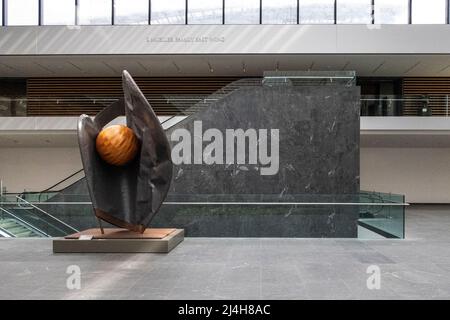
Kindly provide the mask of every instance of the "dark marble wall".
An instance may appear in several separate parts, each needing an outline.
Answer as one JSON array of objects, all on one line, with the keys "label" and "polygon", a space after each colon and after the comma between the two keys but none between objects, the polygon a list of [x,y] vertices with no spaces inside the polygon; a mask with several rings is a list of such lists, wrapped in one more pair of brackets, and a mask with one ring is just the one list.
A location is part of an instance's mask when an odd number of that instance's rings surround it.
[{"label": "dark marble wall", "polygon": [[[262,86],[238,90],[200,113],[190,117],[185,121],[168,130],[168,137],[178,128],[186,128],[193,134],[194,121],[202,120],[203,132],[209,128],[216,128],[224,133],[226,129],[279,129],[279,173],[274,175],[261,175],[259,165],[216,165],[194,164],[174,166],[172,193],[228,194],[232,193],[263,194],[285,193],[290,194],[353,194],[359,192],[359,88],[355,87],[326,86],[310,87],[266,87]],[[204,141],[203,147],[209,143]],[[176,143],[172,142],[172,149]]]},{"label": "dark marble wall", "polygon": [[[260,86],[239,89],[200,113],[193,115],[167,132],[170,137],[176,129],[184,128],[193,134],[195,121],[201,121],[203,133],[209,128],[218,128],[226,139],[225,129],[279,129],[279,171],[273,175],[261,175],[261,164],[244,164],[187,164],[175,165],[171,190],[168,200],[203,201],[207,198],[213,201],[225,200],[271,202],[274,198],[280,201],[327,202],[347,202],[356,201],[351,195],[359,193],[359,88],[338,86],[292,87],[287,86],[269,87]],[[305,237],[357,237],[358,207],[346,206],[244,206],[218,206],[165,205],[152,224],[156,226],[168,226],[185,227],[188,236],[274,236]],[[211,142],[203,142],[204,147]],[[178,139],[171,146],[178,144]]]}]

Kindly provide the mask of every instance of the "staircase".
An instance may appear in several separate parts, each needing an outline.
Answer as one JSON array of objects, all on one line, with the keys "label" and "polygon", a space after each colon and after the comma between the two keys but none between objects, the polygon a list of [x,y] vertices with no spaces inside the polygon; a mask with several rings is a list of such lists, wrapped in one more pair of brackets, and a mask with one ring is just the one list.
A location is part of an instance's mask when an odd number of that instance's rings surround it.
[{"label": "staircase", "polygon": [[38,207],[16,195],[14,198],[2,199],[0,206],[0,234],[4,237],[58,237],[63,236],[77,232],[77,230]]},{"label": "staircase", "polygon": [[20,222],[18,220],[11,218],[2,218],[4,219],[0,219],[0,230],[2,230],[4,234],[5,234],[10,237],[16,237],[20,238],[27,237],[44,237],[44,235]]},{"label": "staircase", "polygon": [[29,223],[16,214],[0,206],[0,234],[4,237],[45,237],[49,235]]}]

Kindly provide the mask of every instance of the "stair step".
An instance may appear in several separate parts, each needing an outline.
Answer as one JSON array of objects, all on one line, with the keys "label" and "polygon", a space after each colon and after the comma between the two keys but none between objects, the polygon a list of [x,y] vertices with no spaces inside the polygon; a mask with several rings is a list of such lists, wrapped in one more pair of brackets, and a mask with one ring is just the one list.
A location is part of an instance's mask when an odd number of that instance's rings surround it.
[{"label": "stair step", "polygon": [[6,208],[12,214],[0,216],[0,227],[9,233],[17,237],[43,237],[43,234],[33,228],[34,227],[44,233],[55,236],[62,236],[66,235],[65,226],[60,225],[52,219],[39,212],[36,208],[27,206],[20,207],[16,205]]},{"label": "stair step", "polygon": [[12,234],[16,237],[29,237],[37,234],[35,234],[35,233],[19,223],[15,220],[11,218],[5,218],[0,220],[0,226],[8,232]]},{"label": "stair step", "polygon": [[15,233],[15,236],[18,237],[25,237],[29,236],[30,232],[28,231],[22,231],[24,232]]},{"label": "stair step", "polygon": [[13,221],[0,221],[0,226],[4,227],[5,228],[11,227],[16,225],[17,223]]},{"label": "stair step", "polygon": [[15,234],[16,237],[34,237],[38,236],[37,234],[30,231],[26,231],[22,232]]},{"label": "stair step", "polygon": [[8,228],[8,232],[9,231],[14,234],[22,232],[27,230],[29,230],[24,227],[19,225],[16,225],[16,226]]}]

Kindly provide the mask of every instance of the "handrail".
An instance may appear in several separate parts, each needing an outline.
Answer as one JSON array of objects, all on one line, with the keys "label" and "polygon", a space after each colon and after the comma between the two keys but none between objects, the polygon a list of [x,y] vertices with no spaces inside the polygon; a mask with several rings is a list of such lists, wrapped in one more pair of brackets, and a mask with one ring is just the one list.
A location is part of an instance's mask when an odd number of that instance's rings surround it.
[{"label": "handrail", "polygon": [[12,237],[16,237],[16,235],[11,232],[0,226],[0,236],[8,238]]},{"label": "handrail", "polygon": [[[43,193],[48,191],[58,185],[71,178],[77,174],[83,171],[85,169],[80,169],[57,183],[51,186],[44,190],[40,191],[40,193]],[[57,189],[56,192],[58,191]]]},{"label": "handrail", "polygon": [[[66,181],[75,176],[84,170],[85,169],[81,169],[77,171],[66,177],[62,180],[51,186],[41,191],[25,191],[19,194],[24,197],[26,194],[39,195],[38,200],[39,198],[39,202],[41,201],[41,197],[44,193],[48,193],[52,192],[56,193],[60,192],[65,189],[65,188],[57,190],[50,190],[57,186],[61,184]],[[80,180],[78,180],[73,183],[75,183]]]},{"label": "handrail", "polygon": [[78,232],[80,231],[76,229],[64,222],[57,218],[40,208],[36,206],[24,199],[18,196],[16,196],[16,198],[24,202],[32,207],[37,210],[48,216],[62,224],[72,230],[76,232]]},{"label": "handrail", "polygon": [[[38,228],[32,225],[18,217],[5,209],[0,207],[0,210],[11,216],[15,219],[26,225],[28,227],[32,229],[45,236],[46,237],[52,237],[46,233]],[[15,236],[14,233],[13,235]],[[8,233],[10,233],[9,231]]]},{"label": "handrail", "polygon": [[[293,205],[306,206],[324,205],[331,206],[329,205],[344,206],[372,206],[376,207],[383,206],[409,206],[410,204],[406,202],[382,202],[378,203],[372,202],[247,202],[207,201],[203,202],[197,201],[164,201],[163,204],[166,205],[248,205],[252,206],[259,205],[267,205],[271,206],[276,205],[289,205],[289,206]],[[92,202],[34,202],[35,204],[68,205],[92,205]]]},{"label": "handrail", "polygon": [[17,237],[15,235],[5,229],[1,227],[0,228],[0,236],[7,238],[13,237]]}]

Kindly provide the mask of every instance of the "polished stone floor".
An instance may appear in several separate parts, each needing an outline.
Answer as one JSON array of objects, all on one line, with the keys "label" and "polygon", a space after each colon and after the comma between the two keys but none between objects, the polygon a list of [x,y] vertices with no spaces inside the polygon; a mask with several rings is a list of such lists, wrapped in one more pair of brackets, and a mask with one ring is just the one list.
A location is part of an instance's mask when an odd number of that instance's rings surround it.
[{"label": "polished stone floor", "polygon": [[[429,299],[450,298],[450,206],[411,206],[407,212],[407,240],[296,239],[234,239],[188,238],[168,255],[160,254],[51,254],[51,239],[0,239],[0,299],[223,299]],[[79,266],[81,273],[80,279],[81,289],[67,289],[67,282],[69,275],[65,272],[70,265]],[[380,289],[369,290],[367,286],[367,268],[373,265],[380,267]]]}]

